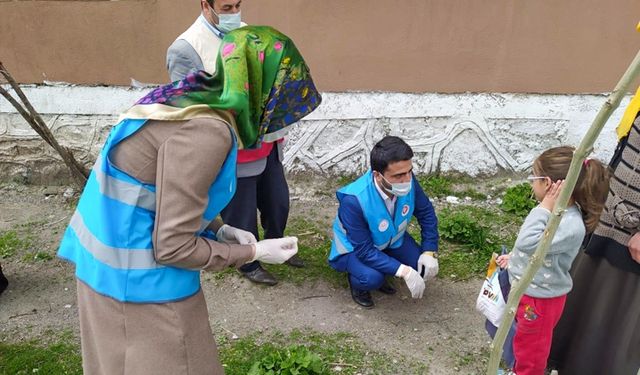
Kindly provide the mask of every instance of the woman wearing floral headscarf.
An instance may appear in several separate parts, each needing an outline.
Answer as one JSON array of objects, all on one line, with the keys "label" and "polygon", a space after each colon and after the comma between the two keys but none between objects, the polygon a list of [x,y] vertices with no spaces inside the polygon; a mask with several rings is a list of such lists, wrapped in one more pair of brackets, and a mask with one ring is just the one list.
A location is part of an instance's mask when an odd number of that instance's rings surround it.
[{"label": "woman wearing floral headscarf", "polygon": [[215,271],[257,260],[269,263],[282,263],[297,252],[297,239],[293,237],[257,241],[251,233],[223,224],[215,219],[234,194],[236,185],[235,169],[237,148],[254,148],[315,109],[321,102],[304,61],[293,44],[286,36],[269,27],[248,27],[228,34],[223,41],[215,77],[201,71],[151,92],[121,116],[122,121],[113,128],[96,162],[61,244],[58,255],[76,264],[76,272],[84,374],[222,374],[199,280],[200,270]]}]

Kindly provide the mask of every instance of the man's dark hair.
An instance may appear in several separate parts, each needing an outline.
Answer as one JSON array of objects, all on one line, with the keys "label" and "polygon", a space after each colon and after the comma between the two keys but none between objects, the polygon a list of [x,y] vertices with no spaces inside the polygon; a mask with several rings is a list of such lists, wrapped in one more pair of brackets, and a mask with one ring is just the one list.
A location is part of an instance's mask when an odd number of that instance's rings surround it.
[{"label": "man's dark hair", "polygon": [[370,161],[371,169],[380,173],[384,173],[389,164],[400,161],[411,160],[414,154],[410,146],[400,138],[395,136],[386,136],[375,144],[370,154]]}]

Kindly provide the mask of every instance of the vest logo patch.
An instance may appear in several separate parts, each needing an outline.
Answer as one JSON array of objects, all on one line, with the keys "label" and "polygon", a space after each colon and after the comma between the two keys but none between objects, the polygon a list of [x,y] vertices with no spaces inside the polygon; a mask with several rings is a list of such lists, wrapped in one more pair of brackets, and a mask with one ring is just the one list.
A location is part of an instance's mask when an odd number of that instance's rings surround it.
[{"label": "vest logo patch", "polygon": [[402,216],[406,216],[408,213],[410,208],[408,204],[405,204],[402,209]]},{"label": "vest logo patch", "polygon": [[378,230],[381,232],[385,232],[389,227],[389,222],[385,219],[384,219],[379,223]]}]

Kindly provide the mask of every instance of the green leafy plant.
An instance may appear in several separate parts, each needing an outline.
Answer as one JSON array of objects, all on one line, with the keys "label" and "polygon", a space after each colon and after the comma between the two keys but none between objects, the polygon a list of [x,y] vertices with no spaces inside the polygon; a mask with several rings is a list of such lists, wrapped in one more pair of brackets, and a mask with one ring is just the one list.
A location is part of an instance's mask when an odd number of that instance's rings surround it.
[{"label": "green leafy plant", "polygon": [[[457,207],[455,211],[450,209],[444,209],[439,214],[439,232],[442,240],[440,244],[441,250],[440,264],[443,274],[454,279],[465,279],[484,272],[491,253],[498,251],[500,242],[504,242],[491,227],[491,220],[486,220],[488,216],[476,217],[482,213],[471,207]],[[481,224],[487,222],[487,226]]]},{"label": "green leafy plant", "polygon": [[427,175],[425,176],[420,176],[418,179],[419,182],[426,194],[430,197],[440,197],[449,195],[453,195],[452,182],[449,178],[437,175]]},{"label": "green leafy plant", "polygon": [[521,183],[523,184],[516,185],[507,189],[503,198],[503,201],[500,207],[506,212],[509,212],[521,217],[525,217],[533,207],[534,208],[537,204],[536,200],[532,196],[532,189],[529,183]]},{"label": "green leafy plant", "polygon": [[285,375],[328,374],[328,369],[319,356],[309,351],[307,347],[300,345],[294,345],[271,353],[261,359],[253,364],[248,374],[251,375]]},{"label": "green leafy plant", "polygon": [[488,230],[482,226],[472,217],[467,212],[461,211],[453,211],[445,209],[439,214],[439,232],[441,237],[455,243],[466,244],[474,248],[483,248],[487,242],[488,236]]},{"label": "green leafy plant", "polygon": [[425,374],[429,372],[426,364],[421,361],[410,361],[404,356],[396,352],[377,352],[352,334],[344,332],[328,334],[313,331],[308,329],[300,330],[295,329],[288,333],[278,332],[261,332],[241,338],[230,340],[221,335],[216,336],[221,361],[227,375],[248,375],[255,362],[260,362],[264,358],[293,345],[301,345],[322,358],[324,365],[329,369],[322,369],[320,374],[337,373],[342,375],[373,374]]}]

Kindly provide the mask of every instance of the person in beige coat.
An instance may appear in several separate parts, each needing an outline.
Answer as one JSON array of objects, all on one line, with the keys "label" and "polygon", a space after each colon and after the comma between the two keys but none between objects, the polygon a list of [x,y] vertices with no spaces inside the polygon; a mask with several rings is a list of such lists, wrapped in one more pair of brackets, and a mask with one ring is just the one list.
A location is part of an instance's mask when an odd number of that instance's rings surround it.
[{"label": "person in beige coat", "polygon": [[[228,35],[223,41],[218,72],[213,76],[205,72],[193,73],[182,80],[152,91],[122,115],[122,121],[114,127],[97,159],[74,214],[62,240],[58,255],[75,264],[84,374],[223,374],[210,326],[208,313],[199,278],[200,271],[216,271],[258,260],[267,263],[283,263],[297,252],[297,238],[291,237],[270,239],[257,242],[253,234],[224,224],[216,217],[233,196],[236,186],[236,156],[239,148],[259,147],[263,139],[304,117],[319,105],[320,99],[304,62],[289,38],[270,28],[256,27]],[[264,96],[264,85],[254,85],[253,79],[273,83]],[[262,97],[262,102],[249,100]]]}]

